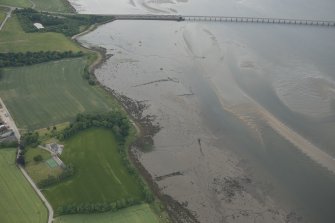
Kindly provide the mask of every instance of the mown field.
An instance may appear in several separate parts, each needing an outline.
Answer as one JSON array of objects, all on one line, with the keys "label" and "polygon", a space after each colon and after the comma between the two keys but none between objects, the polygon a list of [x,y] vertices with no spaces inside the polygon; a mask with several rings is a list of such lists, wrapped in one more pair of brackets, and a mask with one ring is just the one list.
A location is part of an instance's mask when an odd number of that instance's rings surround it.
[{"label": "mown field", "polygon": [[71,215],[61,216],[55,219],[55,223],[112,223],[158,223],[160,222],[158,218],[152,210],[148,204],[143,204],[124,209],[117,212],[109,212],[101,214],[82,215]]},{"label": "mown field", "polygon": [[11,6],[22,7],[30,7],[32,6],[31,2],[28,1],[30,0],[0,0],[0,4]]},{"label": "mown field", "polygon": [[25,33],[22,29],[18,20],[15,15],[8,20],[0,33],[0,52],[22,52],[29,51],[33,52],[40,51],[69,51],[67,50],[78,51],[83,50],[78,45],[62,34],[58,33],[49,32],[45,33]]},{"label": "mown field", "polygon": [[53,0],[49,1],[45,0],[33,0],[33,1],[36,5],[36,10],[48,11],[57,12],[73,12],[73,11],[69,3],[68,4],[66,0]]},{"label": "mown field", "polygon": [[32,188],[26,180],[20,171],[14,163],[15,161],[16,149],[0,149],[0,218],[0,222],[3,223],[23,222],[45,223],[47,220],[47,210]]},{"label": "mown field", "polygon": [[117,142],[111,130],[99,128],[94,128],[80,132],[64,142],[64,150],[60,158],[67,164],[72,164],[76,171],[75,176],[69,180],[44,190],[45,195],[55,209],[63,205],[68,204],[76,203],[76,204],[89,202],[93,203],[104,202],[112,202],[124,198],[141,199],[141,188],[134,177],[129,175],[123,164],[120,156],[117,150]]},{"label": "mown field", "polygon": [[72,120],[78,113],[87,112],[91,113],[100,112],[105,112],[113,108],[117,107],[116,102],[111,96],[98,86],[90,86],[82,77],[85,62],[85,58],[77,58],[45,63],[24,67],[4,69],[0,85],[0,94],[16,123],[20,129],[37,129]]}]

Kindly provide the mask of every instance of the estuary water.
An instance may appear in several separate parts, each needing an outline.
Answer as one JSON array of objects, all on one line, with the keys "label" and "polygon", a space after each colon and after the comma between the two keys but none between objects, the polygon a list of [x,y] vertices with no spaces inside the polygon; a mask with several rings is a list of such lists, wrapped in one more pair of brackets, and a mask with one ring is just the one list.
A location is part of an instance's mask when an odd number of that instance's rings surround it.
[{"label": "estuary water", "polygon": [[[335,55],[334,28],[306,26],[260,24],[152,21],[113,21],[80,38],[84,45],[104,47],[111,56],[96,72],[97,79],[104,85],[128,97],[146,104],[145,114],[153,115],[162,128],[154,137],[154,151],[141,153],[141,162],[157,181],[162,191],[171,196],[195,213],[200,222],[333,222],[335,218],[335,141],[333,135],[335,128]],[[107,1],[72,0],[73,5],[82,13],[107,13],[116,14],[139,13],[206,15],[254,16],[335,20],[335,2],[330,0],[312,1],[219,0],[209,1],[200,0],[188,1],[157,0]]]}]

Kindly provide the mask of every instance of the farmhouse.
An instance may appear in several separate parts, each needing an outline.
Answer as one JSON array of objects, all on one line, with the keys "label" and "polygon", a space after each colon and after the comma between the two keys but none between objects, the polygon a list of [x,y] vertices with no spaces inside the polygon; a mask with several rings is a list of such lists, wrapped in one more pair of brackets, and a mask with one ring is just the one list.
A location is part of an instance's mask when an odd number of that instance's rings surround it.
[{"label": "farmhouse", "polygon": [[57,155],[61,155],[62,151],[63,152],[64,147],[65,146],[54,143],[51,143],[53,144],[48,144],[46,145],[49,151],[53,154]]}]

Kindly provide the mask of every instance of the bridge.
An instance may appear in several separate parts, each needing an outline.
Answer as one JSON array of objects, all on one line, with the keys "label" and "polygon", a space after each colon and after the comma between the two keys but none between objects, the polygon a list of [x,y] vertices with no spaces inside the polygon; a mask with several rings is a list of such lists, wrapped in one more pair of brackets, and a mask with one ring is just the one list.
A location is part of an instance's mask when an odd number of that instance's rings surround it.
[{"label": "bridge", "polygon": [[319,20],[295,19],[273,18],[251,17],[240,17],[218,16],[193,16],[171,15],[157,15],[145,14],[139,15],[141,14],[135,15],[137,14],[128,15],[111,15],[117,20],[155,20],[178,21],[186,21],[209,22],[229,22],[234,23],[232,22],[239,23],[256,23],[279,24],[303,25],[323,26],[335,27],[335,21]]},{"label": "bridge", "polygon": [[161,15],[143,14],[120,14],[118,15],[105,15],[108,16],[113,16],[115,20],[159,20],[176,21],[182,21],[184,20],[183,16],[175,15]]}]

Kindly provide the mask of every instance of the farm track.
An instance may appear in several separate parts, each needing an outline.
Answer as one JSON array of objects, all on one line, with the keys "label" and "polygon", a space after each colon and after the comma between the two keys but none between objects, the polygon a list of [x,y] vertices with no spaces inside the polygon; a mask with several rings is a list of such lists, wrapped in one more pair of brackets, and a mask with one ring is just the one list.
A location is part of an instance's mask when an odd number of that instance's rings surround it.
[{"label": "farm track", "polygon": [[34,9],[36,8],[36,5],[34,1],[30,0],[27,0],[32,4],[31,8]]},{"label": "farm track", "polygon": [[27,180],[33,188],[42,201],[44,205],[45,205],[48,210],[48,223],[52,223],[53,221],[54,211],[51,205],[45,197],[41,192],[33,181],[27,173],[23,167],[19,166],[19,168],[22,173]]}]

